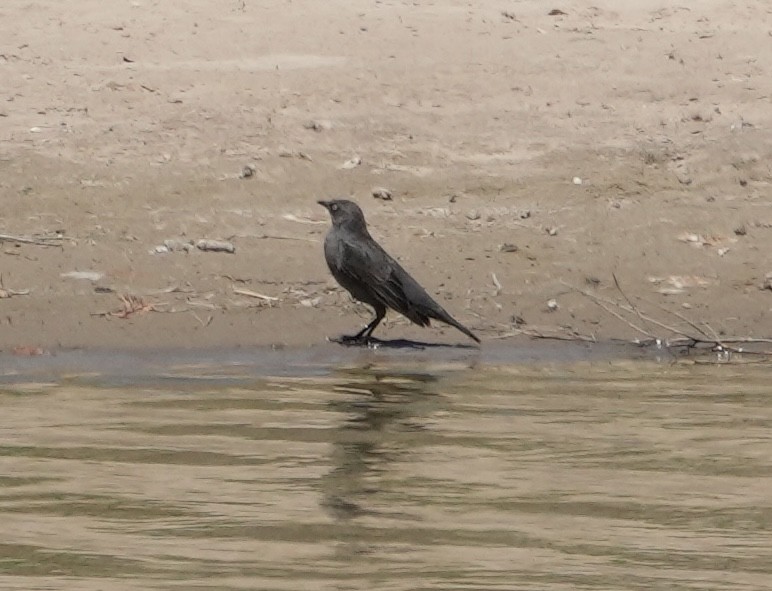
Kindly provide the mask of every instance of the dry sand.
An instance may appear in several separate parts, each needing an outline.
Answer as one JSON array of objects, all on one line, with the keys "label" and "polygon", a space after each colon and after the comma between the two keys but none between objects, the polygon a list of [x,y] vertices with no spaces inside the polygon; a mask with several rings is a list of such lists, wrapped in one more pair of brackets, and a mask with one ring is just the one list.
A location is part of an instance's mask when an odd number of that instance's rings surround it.
[{"label": "dry sand", "polygon": [[[486,340],[516,333],[516,327],[553,334],[580,334],[603,339],[640,337],[631,323],[658,335],[668,331],[631,316],[624,323],[570,286],[620,302],[614,273],[627,296],[664,323],[683,325],[674,312],[721,334],[772,337],[772,290],[762,287],[772,266],[772,9],[767,0],[673,2],[579,2],[505,1],[363,2],[303,0],[137,0],[132,2],[3,0],[0,11],[0,234],[64,237],[52,247],[4,239],[0,245],[0,347],[4,351],[88,347],[307,345],[362,326],[370,314],[334,285],[324,264],[321,243],[329,221],[316,199],[347,195],[362,204],[374,234],[451,313]],[[463,343],[465,337],[446,327],[420,329],[391,314],[377,336]],[[166,240],[222,239],[235,245],[235,253],[153,251]],[[372,198],[374,186],[391,190],[391,202]],[[66,277],[72,271],[96,273],[96,280]],[[138,309],[124,317],[122,296]],[[358,167],[342,168],[354,156],[362,159]],[[243,167],[254,166],[254,175],[241,179]]]}]

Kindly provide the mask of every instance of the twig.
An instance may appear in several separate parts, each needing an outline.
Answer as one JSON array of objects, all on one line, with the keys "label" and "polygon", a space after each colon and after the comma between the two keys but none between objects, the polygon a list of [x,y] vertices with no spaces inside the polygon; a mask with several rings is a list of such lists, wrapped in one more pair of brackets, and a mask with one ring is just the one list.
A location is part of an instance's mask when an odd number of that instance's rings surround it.
[{"label": "twig", "polygon": [[280,301],[280,298],[266,295],[262,294],[249,290],[232,287],[234,293],[240,295],[261,299],[269,302]]},{"label": "twig", "polygon": [[162,304],[147,303],[141,296],[129,295],[119,295],[122,304],[122,308],[114,311],[101,312],[91,313],[92,316],[97,316],[106,317],[111,316],[125,319],[136,313],[142,313],[154,311],[159,311],[158,306]]},{"label": "twig", "polygon": [[721,340],[725,343],[734,343],[732,344],[741,343],[772,343],[772,338],[766,338],[744,337],[726,337]]},{"label": "twig", "polygon": [[29,289],[21,290],[17,290],[5,289],[0,286],[0,299],[4,299],[9,298],[16,296],[29,295],[30,291]]},{"label": "twig", "polygon": [[31,294],[29,289],[22,290],[18,290],[6,289],[4,285],[2,273],[0,273],[0,299],[4,299],[9,298],[14,296],[25,295]]},{"label": "twig", "polygon": [[62,241],[63,237],[59,236],[53,237],[37,237],[19,236],[7,234],[0,234],[0,242],[6,241],[9,242],[16,242],[28,244],[32,244],[42,246],[57,246],[57,244],[52,244],[53,241]]},{"label": "twig", "polygon": [[[700,365],[720,365],[728,363],[726,360],[704,359],[695,359],[693,363]],[[766,364],[770,361],[765,358],[763,359],[743,360],[742,363],[743,365],[754,364]],[[756,353],[751,352],[750,354],[756,354],[761,355],[768,356],[772,355],[772,352]],[[748,352],[744,352],[743,354],[748,354]]]},{"label": "twig", "polygon": [[517,329],[517,330],[489,337],[492,340],[496,340],[508,338],[515,336],[523,335],[538,339],[553,340],[575,341],[588,342],[597,342],[597,339],[591,335],[583,335],[578,333],[568,334],[562,334],[556,333],[552,334],[548,334],[532,329]]},{"label": "twig", "polygon": [[704,325],[708,331],[712,334],[714,339],[716,343],[724,348],[726,348],[726,347],[717,333],[707,322],[703,322]]},{"label": "twig", "polygon": [[[609,312],[630,326],[636,328],[641,332],[650,338],[655,340],[659,338],[654,335],[643,331],[622,317],[603,306],[598,302],[604,302],[629,313],[636,313],[633,308],[605,298],[601,298],[582,289],[571,285],[561,280],[562,283],[584,295]],[[653,318],[648,315],[638,311],[638,314],[641,319],[651,323],[672,333],[686,338],[691,340],[695,343],[716,343],[707,334],[698,327],[693,326],[703,337],[696,337],[691,335],[680,329],[662,322]],[[684,319],[688,324],[693,325],[690,321]],[[675,315],[679,314],[671,312]]]},{"label": "twig", "polygon": [[678,312],[671,310],[660,304],[656,303],[659,308],[665,312],[670,314],[689,325],[701,334],[706,338],[710,338],[706,332],[693,322]]},{"label": "twig", "polygon": [[502,286],[495,273],[492,272],[491,275],[492,281],[495,288],[495,290],[494,297],[499,295],[500,291],[501,293]]},{"label": "twig", "polygon": [[274,235],[264,234],[262,235],[257,235],[252,237],[259,239],[264,239],[285,240],[302,241],[312,243],[317,243],[319,240],[301,237],[281,235]]},{"label": "twig", "polygon": [[189,298],[185,301],[192,307],[197,307],[206,309],[211,310],[221,309],[221,306],[216,305],[209,302],[201,302],[193,300]]},{"label": "twig", "polygon": [[286,214],[281,217],[288,221],[306,224],[311,224],[315,225],[326,224],[327,222],[323,220],[314,220],[306,218],[301,218],[293,214]]},{"label": "twig", "polygon": [[204,327],[206,327],[210,325],[213,320],[213,315],[209,315],[206,321],[203,321],[195,312],[191,311],[190,312],[197,321]]},{"label": "twig", "polygon": [[657,337],[646,330],[636,325],[629,321],[620,314],[609,308],[606,304],[614,305],[624,310],[625,308],[616,302],[599,297],[587,291],[572,285],[562,280],[560,282],[570,288],[575,290],[595,303],[604,310],[629,326],[638,332],[652,339],[656,339]]},{"label": "twig", "polygon": [[724,350],[733,353],[748,355],[753,355],[772,356],[772,350],[746,350],[734,347],[729,345],[736,344],[752,344],[771,343],[772,339],[737,337],[739,338],[726,338],[721,340],[723,344],[719,345],[716,342],[703,340],[697,341],[691,338],[685,338],[670,340],[668,346],[675,348],[680,347],[699,348],[696,346],[701,344],[707,346],[713,349],[718,345]]},{"label": "twig", "polygon": [[[640,311],[621,288],[616,276],[612,274],[616,288],[627,303],[627,305],[595,295],[561,280],[561,283],[583,295],[610,314],[622,321],[635,330],[644,334],[654,343],[663,343],[667,349],[683,347],[690,349],[699,349],[699,345],[728,353],[740,353],[748,355],[772,355],[770,351],[744,351],[730,345],[742,343],[750,344],[759,343],[772,343],[772,338],[733,337],[721,338],[718,334],[707,322],[703,322],[704,329],[680,313],[669,310],[658,304],[661,309],[677,318],[688,325],[696,331],[697,335],[690,334],[680,329],[655,319]],[[625,318],[619,313],[611,308],[615,307],[624,312],[632,313],[645,322],[650,323],[681,337],[676,339],[661,339],[649,333]]]},{"label": "twig", "polygon": [[633,310],[640,320],[647,323],[647,321],[638,309],[628,297],[626,293],[622,289],[617,277],[615,273],[612,272],[612,277],[614,281],[615,286],[619,292],[623,297],[630,307]]}]

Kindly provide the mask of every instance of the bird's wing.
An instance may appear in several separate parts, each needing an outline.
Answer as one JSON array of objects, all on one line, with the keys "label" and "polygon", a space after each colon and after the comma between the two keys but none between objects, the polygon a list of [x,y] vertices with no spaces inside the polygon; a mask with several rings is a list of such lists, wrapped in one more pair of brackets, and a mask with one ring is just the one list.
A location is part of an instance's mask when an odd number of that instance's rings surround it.
[{"label": "bird's wing", "polygon": [[364,283],[381,283],[387,280],[391,271],[389,257],[376,243],[372,242],[364,247],[356,242],[343,239],[341,243],[340,258],[345,261],[343,272],[355,279]]},{"label": "bird's wing", "polygon": [[409,312],[411,305],[400,278],[404,272],[396,261],[391,257],[375,242],[370,243],[368,248],[362,248],[358,245],[344,241],[342,247],[342,256],[346,262],[345,269],[340,269],[341,273],[357,284],[365,286],[369,294],[382,304],[410,317]]}]

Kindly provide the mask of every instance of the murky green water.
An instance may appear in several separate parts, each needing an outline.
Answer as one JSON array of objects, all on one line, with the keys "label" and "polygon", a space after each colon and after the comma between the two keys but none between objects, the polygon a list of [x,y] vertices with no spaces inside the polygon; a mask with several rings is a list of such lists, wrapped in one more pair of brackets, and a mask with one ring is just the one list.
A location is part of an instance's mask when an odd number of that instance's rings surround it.
[{"label": "murky green water", "polygon": [[772,587],[772,370],[756,366],[691,367],[601,361],[584,365],[492,369],[418,366],[403,370],[386,366],[333,370],[324,376],[230,381],[172,379],[135,385],[81,377],[41,384],[0,384],[0,589],[145,590],[149,589],[382,590],[453,589],[573,590],[578,589],[756,590]]}]

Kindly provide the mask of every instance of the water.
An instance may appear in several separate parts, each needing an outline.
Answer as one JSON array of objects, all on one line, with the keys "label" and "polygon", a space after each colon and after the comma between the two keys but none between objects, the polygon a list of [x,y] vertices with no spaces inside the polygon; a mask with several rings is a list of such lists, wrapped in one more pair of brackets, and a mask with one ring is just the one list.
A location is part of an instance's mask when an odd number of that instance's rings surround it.
[{"label": "water", "polygon": [[0,589],[144,590],[153,589],[369,590],[482,589],[565,590],[585,589],[750,590],[772,588],[772,389],[768,366],[688,366],[614,361],[541,366],[467,367],[463,364],[381,363],[377,360],[299,376],[270,378],[187,367],[153,380],[131,380],[84,374],[32,382],[16,379],[0,386]]}]

